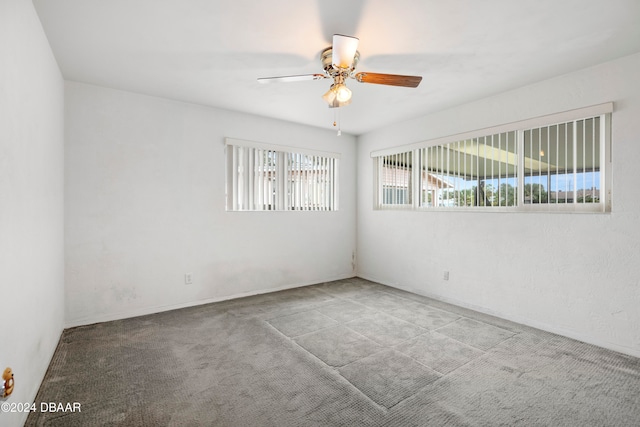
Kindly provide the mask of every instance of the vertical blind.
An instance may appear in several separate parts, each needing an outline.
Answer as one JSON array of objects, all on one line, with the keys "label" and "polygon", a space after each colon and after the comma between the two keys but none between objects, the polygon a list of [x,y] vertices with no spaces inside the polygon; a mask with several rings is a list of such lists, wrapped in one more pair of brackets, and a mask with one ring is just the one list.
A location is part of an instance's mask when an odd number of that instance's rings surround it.
[{"label": "vertical blind", "polygon": [[594,117],[543,127],[524,130],[524,162],[523,166],[524,186],[524,204],[556,204],[571,203],[586,204],[599,203],[602,188],[600,176],[603,145],[600,129],[601,117]]},{"label": "vertical blind", "polygon": [[339,154],[319,152],[238,140],[226,139],[227,159],[227,210],[238,211],[289,210],[314,211],[333,211],[338,209],[338,178]]},{"label": "vertical blind", "polygon": [[512,131],[452,142],[448,144],[425,147],[417,149],[420,168],[420,180],[421,184],[420,207],[462,207],[485,206],[514,206],[516,202],[515,193],[517,161],[516,133]]},{"label": "vertical blind", "polygon": [[[497,132],[477,133],[461,139],[452,138],[437,144],[412,144],[405,149],[389,150],[373,153],[377,190],[375,206],[379,208],[403,207],[408,208],[448,208],[499,207],[524,210],[543,205],[546,209],[571,210],[602,211],[606,209],[604,196],[611,188],[606,174],[611,172],[606,169],[610,114],[600,114],[547,125],[538,125],[539,119],[524,124],[512,124],[494,128]],[[611,103],[590,108],[586,112],[604,112],[612,110]]]},{"label": "vertical blind", "polygon": [[378,157],[378,166],[380,173],[379,199],[385,205],[411,205],[412,201],[413,186],[412,179],[412,152],[404,152]]}]

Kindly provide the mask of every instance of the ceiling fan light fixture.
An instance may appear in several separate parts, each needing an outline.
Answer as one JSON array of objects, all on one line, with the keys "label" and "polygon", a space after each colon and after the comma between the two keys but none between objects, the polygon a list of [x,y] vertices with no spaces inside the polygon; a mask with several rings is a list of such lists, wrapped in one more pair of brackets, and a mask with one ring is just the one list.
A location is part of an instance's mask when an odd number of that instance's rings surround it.
[{"label": "ceiling fan light fixture", "polygon": [[350,104],[351,102],[352,93],[350,89],[348,89],[344,83],[335,83],[330,88],[322,97],[329,105],[330,108],[335,108],[345,106]]},{"label": "ceiling fan light fixture", "polygon": [[337,93],[333,90],[333,84],[331,87],[322,97],[329,105],[333,104],[337,97]]},{"label": "ceiling fan light fixture", "polygon": [[351,90],[347,88],[348,87],[344,84],[336,84],[333,90],[336,92],[336,98],[339,102],[343,103],[351,100],[352,94]]},{"label": "ceiling fan light fixture", "polygon": [[333,108],[335,108],[344,107],[350,104],[351,104],[351,99],[348,100],[343,102],[336,99],[333,104],[328,107]]}]

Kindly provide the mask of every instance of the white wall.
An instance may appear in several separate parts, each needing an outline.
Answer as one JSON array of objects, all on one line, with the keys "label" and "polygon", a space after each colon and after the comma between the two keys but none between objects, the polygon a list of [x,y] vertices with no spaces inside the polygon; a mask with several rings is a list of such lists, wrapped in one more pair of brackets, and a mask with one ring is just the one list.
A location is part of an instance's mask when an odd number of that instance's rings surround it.
[{"label": "white wall", "polygon": [[[575,73],[562,76],[476,102],[388,127],[358,138],[358,275],[367,278],[569,336],[636,356],[640,355],[640,140],[640,53]],[[613,187],[613,210],[611,214],[489,213],[453,212],[373,211],[373,183],[371,151],[435,138],[601,103],[609,101],[615,102],[612,121]],[[450,281],[443,281],[444,270],[450,271]]]},{"label": "white wall", "polygon": [[[238,296],[315,283],[353,276],[352,253],[355,249],[355,137],[347,135],[337,137],[335,132],[237,113],[67,81],[65,92],[66,118],[65,195],[66,301],[66,324],[76,325],[130,316]],[[340,210],[336,212],[225,212],[224,137],[242,139],[342,153],[340,176]],[[193,273],[194,284],[184,285],[184,273]]]},{"label": "white wall", "polygon": [[[15,375],[15,389],[8,402],[29,402],[33,401],[62,331],[64,308],[63,199],[63,106],[63,80],[31,2],[24,0],[3,0],[0,4],[0,293],[2,301],[0,305],[0,371],[9,366],[13,368]],[[0,426],[22,425],[27,413],[0,413]]]}]

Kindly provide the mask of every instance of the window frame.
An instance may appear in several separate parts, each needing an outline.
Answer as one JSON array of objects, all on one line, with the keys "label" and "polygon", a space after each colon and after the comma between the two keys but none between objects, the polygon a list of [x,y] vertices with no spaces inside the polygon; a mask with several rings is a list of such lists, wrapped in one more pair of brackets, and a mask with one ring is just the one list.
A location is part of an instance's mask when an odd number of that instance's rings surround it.
[{"label": "window frame", "polygon": [[[612,203],[611,190],[611,124],[613,109],[613,102],[592,106],[534,118],[424,141],[370,152],[374,163],[374,196],[373,204],[374,210],[383,210],[394,209],[428,211],[514,212],[580,212],[603,213],[611,212]],[[423,184],[420,176],[423,168],[421,150],[433,147],[446,147],[450,144],[471,140],[484,138],[505,133],[515,132],[517,161],[516,172],[517,183],[516,206],[436,206],[421,206],[421,192]],[[524,168],[525,163],[524,142],[524,134],[528,131],[562,125],[567,123],[590,119],[595,117],[599,117],[599,149],[598,154],[599,162],[599,202],[579,203],[576,197],[569,203],[525,203],[524,192],[525,185]],[[380,158],[410,151],[419,167],[412,167],[413,185],[412,204],[392,205],[381,203],[381,181]],[[577,173],[575,159],[572,165],[574,177]],[[577,143],[574,135],[573,144]]]}]

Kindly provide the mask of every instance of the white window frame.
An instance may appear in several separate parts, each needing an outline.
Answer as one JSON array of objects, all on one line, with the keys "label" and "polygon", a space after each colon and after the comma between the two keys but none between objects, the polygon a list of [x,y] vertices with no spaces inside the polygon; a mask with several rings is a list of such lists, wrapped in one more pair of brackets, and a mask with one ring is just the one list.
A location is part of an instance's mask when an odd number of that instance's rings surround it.
[{"label": "white window frame", "polygon": [[[337,211],[339,199],[338,185],[340,153],[329,152],[229,138],[225,138],[225,173],[226,181],[225,194],[227,211]],[[272,159],[267,164],[264,159]]]},{"label": "white window frame", "polygon": [[[611,190],[611,118],[613,110],[613,102],[587,107],[478,130],[371,152],[374,163],[374,209],[409,209],[430,211],[437,210],[500,212],[592,212],[596,213],[611,212],[612,203]],[[515,206],[437,206],[425,207],[421,205],[421,192],[422,185],[420,174],[423,168],[420,150],[431,147],[446,147],[450,144],[472,139],[478,139],[493,135],[516,132],[517,173],[517,201]],[[519,166],[525,164],[524,149],[524,133],[528,130],[547,127],[594,118],[599,117],[599,189],[599,202],[578,203],[575,192],[572,203],[524,203],[524,169]],[[381,186],[382,182],[381,159],[410,151],[416,162],[413,166],[413,192],[411,204],[391,205],[383,203]],[[575,145],[576,139],[574,134],[573,140]]]}]

